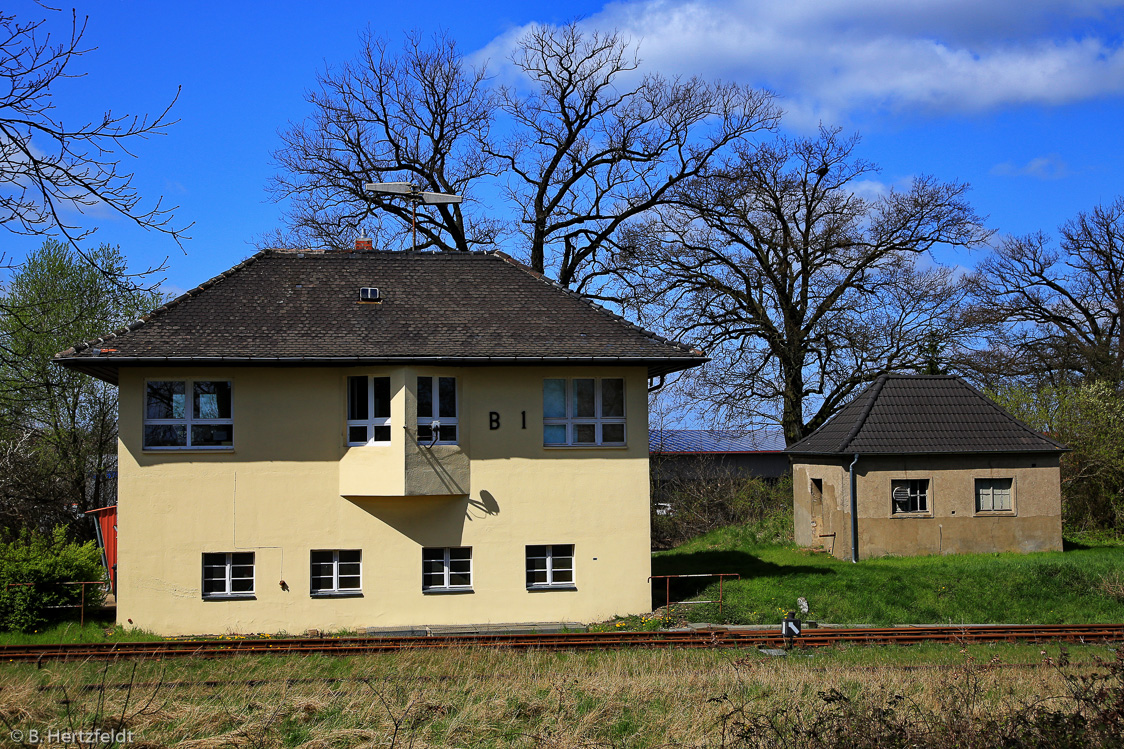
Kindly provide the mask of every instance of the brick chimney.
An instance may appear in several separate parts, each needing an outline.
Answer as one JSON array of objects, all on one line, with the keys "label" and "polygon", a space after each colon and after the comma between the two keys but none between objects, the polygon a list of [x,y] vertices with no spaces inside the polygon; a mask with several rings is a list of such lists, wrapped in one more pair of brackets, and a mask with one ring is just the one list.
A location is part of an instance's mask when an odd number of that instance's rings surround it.
[{"label": "brick chimney", "polygon": [[372,238],[366,237],[360,237],[355,240],[355,251],[369,251],[373,250],[373,242]]}]

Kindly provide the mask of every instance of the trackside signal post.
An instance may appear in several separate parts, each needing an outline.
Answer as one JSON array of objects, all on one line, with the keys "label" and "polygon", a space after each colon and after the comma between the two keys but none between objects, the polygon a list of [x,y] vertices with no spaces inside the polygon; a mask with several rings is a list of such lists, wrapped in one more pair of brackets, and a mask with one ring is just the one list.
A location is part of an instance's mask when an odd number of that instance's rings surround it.
[{"label": "trackside signal post", "polygon": [[796,637],[800,636],[802,621],[796,618],[796,613],[790,610],[782,622],[782,635],[786,648],[792,648]]}]

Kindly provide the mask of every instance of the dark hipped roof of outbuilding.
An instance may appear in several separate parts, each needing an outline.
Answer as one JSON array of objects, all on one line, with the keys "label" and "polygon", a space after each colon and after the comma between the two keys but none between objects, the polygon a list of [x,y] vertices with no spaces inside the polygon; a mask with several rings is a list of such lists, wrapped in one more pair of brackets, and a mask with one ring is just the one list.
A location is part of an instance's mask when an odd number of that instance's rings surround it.
[{"label": "dark hipped roof of outbuilding", "polygon": [[[343,252],[264,250],[122,329],[56,354],[56,362],[115,383],[121,366],[280,365],[329,365],[421,363],[456,365],[546,364],[643,365],[653,377],[707,362],[703,353],[644,330],[498,252],[448,253],[368,251]],[[378,287],[383,301],[378,304],[359,303],[360,287]]]},{"label": "dark hipped roof of outbuilding", "polygon": [[1051,452],[1066,450],[1065,446],[1025,425],[958,376],[883,375],[819,429],[784,451],[791,455],[838,455],[869,454],[874,455]]}]

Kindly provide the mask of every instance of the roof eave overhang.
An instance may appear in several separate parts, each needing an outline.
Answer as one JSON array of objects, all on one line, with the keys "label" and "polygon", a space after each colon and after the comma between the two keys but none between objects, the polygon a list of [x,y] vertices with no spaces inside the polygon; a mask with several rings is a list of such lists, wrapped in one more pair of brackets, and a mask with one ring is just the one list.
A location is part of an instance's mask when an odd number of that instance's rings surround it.
[{"label": "roof eave overhang", "polygon": [[687,451],[665,450],[654,449],[656,450],[650,450],[650,454],[656,454],[673,456],[680,455],[750,455],[773,454],[784,454],[785,450],[739,450],[723,451],[719,450],[711,451]]},{"label": "roof eave overhang", "polygon": [[431,356],[371,357],[348,356],[330,357],[319,356],[309,357],[244,357],[226,356],[204,357],[135,357],[121,356],[107,357],[88,356],[58,358],[54,359],[55,364],[85,373],[112,384],[118,383],[118,370],[122,367],[173,367],[244,366],[284,367],[319,366],[355,366],[417,364],[454,366],[647,366],[649,377],[656,377],[698,366],[710,360],[706,356],[695,356],[668,358],[634,357],[609,357],[457,356]]},{"label": "roof eave overhang", "polygon": [[1009,454],[1036,453],[1047,454],[1071,451],[1069,447],[1051,447],[984,450],[974,449],[931,451],[864,452],[838,452],[782,451],[791,458],[804,457],[850,459],[856,454],[862,457],[931,456],[945,456],[979,454]]}]

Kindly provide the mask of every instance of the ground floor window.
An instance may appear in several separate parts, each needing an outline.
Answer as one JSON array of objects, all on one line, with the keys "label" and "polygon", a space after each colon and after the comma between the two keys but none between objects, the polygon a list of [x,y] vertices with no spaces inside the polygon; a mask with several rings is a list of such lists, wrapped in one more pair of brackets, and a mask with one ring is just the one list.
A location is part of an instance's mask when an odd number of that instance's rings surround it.
[{"label": "ground floor window", "polygon": [[920,513],[929,512],[929,479],[912,479],[910,480],[898,480],[892,481],[892,510],[893,514]]},{"label": "ground floor window", "polygon": [[311,594],[320,596],[337,595],[355,595],[361,593],[361,550],[312,550],[310,557]]},{"label": "ground floor window", "polygon": [[423,574],[422,585],[423,591],[434,592],[472,590],[472,560],[471,547],[436,547],[434,548],[423,548]]},{"label": "ground floor window", "polygon": [[203,581],[202,594],[204,598],[252,597],[254,593],[254,552],[238,552],[234,553],[203,553]]},{"label": "ground floor window", "polygon": [[975,479],[976,507],[977,512],[1004,511],[1010,511],[1012,507],[1011,495],[1012,491],[1012,479],[1007,478],[1003,479]]},{"label": "ground floor window", "polygon": [[570,544],[559,545],[527,545],[526,550],[526,582],[528,589],[553,588],[572,588],[574,584],[574,546]]}]

